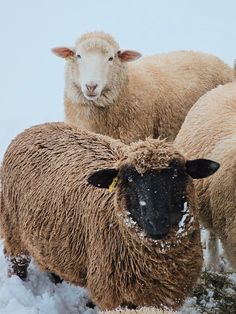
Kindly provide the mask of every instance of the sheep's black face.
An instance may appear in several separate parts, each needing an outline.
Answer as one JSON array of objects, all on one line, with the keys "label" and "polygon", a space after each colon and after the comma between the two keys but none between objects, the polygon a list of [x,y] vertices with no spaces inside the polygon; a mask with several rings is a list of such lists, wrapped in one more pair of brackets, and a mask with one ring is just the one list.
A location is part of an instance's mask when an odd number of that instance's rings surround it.
[{"label": "sheep's black face", "polygon": [[141,176],[133,167],[127,167],[121,172],[122,190],[124,192],[128,211],[133,220],[153,239],[160,239],[166,236],[172,227],[178,224],[182,217],[184,206],[184,202],[186,201],[185,194],[187,176],[182,166],[174,163],[170,168],[159,171],[156,170],[148,171]]},{"label": "sheep's black face", "polygon": [[153,170],[148,171],[142,175],[137,172],[135,168],[131,166],[127,166],[119,170],[114,168],[100,169],[89,175],[88,179],[88,183],[98,188],[108,188],[111,193],[116,185],[117,179],[119,182],[119,191],[125,199],[127,209],[132,217],[137,223],[148,235],[154,239],[161,239],[170,231],[171,227],[177,225],[182,217],[184,206],[186,199],[186,188],[189,175],[194,179],[199,179],[207,177],[215,173],[219,167],[219,163],[206,159],[186,160],[185,166],[176,160],[174,161],[166,168],[161,171]]}]

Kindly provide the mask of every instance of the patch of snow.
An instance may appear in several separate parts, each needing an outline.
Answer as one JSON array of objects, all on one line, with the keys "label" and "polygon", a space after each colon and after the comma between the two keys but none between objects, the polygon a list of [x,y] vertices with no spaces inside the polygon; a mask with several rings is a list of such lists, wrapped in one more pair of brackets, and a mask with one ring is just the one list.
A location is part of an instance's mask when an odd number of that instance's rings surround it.
[{"label": "patch of snow", "polygon": [[[7,263],[3,253],[3,241],[0,239],[0,313],[3,314],[96,314],[99,309],[91,309],[86,306],[88,299],[88,294],[85,289],[71,285],[65,282],[56,285],[50,281],[49,277],[44,273],[40,272],[36,266],[31,262],[29,269],[29,276],[26,282],[19,279],[17,276],[7,277]],[[199,314],[203,312],[198,309],[196,296],[187,299],[184,305],[178,313],[181,314]],[[206,297],[203,301],[205,308],[214,309],[215,301],[212,295],[212,291],[208,290]],[[204,248],[204,244],[207,234],[206,230],[202,230],[203,249],[205,257],[207,248]],[[236,274],[234,273],[229,275],[229,279],[236,284]],[[162,241],[157,241],[163,249],[167,249]],[[230,288],[227,289],[228,295],[232,295],[234,291]],[[140,237],[146,237],[146,233],[140,233]]]},{"label": "patch of snow", "polygon": [[133,182],[133,181],[132,177],[128,177],[128,182]]},{"label": "patch of snow", "polygon": [[132,227],[136,225],[137,223],[130,217],[129,217],[125,219],[125,223],[128,227]]},{"label": "patch of snow", "polygon": [[[177,234],[178,235],[182,234],[185,230],[186,221],[187,219],[190,215],[188,206],[187,202],[184,202],[184,206],[183,213],[182,217],[178,225],[178,229]],[[187,223],[191,224],[193,220],[193,218],[191,215],[190,221]]]},{"label": "patch of snow", "polygon": [[234,283],[235,283],[236,286],[236,272],[234,273],[232,273],[229,277],[230,280]]},{"label": "patch of snow", "polygon": [[65,282],[56,285],[50,281],[49,277],[44,273],[40,272],[32,261],[29,267],[29,275],[27,281],[23,281],[16,276],[8,277],[7,274],[7,263],[3,253],[3,241],[0,239],[0,313],[3,314],[77,314],[93,314],[97,313],[97,309],[92,309],[87,307],[86,304],[88,300],[88,295],[86,290],[77,286],[72,285]]},{"label": "patch of snow", "polygon": [[189,213],[185,213],[182,217],[180,221],[178,226],[179,228],[178,232],[179,232],[183,231],[185,224],[186,219],[189,215]]},{"label": "patch of snow", "polygon": [[196,297],[192,297],[192,298],[187,299],[182,309],[178,312],[176,313],[183,314],[202,314],[202,311],[198,310],[197,311],[195,307],[196,305],[197,299]]},{"label": "patch of snow", "polygon": [[140,206],[146,206],[146,202],[142,200],[139,201]]}]

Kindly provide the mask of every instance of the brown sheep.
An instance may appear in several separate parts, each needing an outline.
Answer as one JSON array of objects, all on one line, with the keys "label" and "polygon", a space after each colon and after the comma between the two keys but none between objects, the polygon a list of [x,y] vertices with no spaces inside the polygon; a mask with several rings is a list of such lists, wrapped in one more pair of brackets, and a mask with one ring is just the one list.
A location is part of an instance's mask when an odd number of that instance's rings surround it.
[{"label": "brown sheep", "polygon": [[209,259],[206,267],[219,271],[219,266],[217,237],[221,240],[226,255],[232,267],[236,270],[236,167],[236,80],[223,86],[220,86],[207,93],[197,101],[188,114],[175,141],[175,145],[189,158],[212,158],[220,163],[221,167],[216,175],[196,182],[195,185],[199,197],[200,217],[202,224],[210,231],[210,235],[208,244],[209,250]]},{"label": "brown sheep", "polygon": [[117,43],[110,35],[100,32],[91,32],[83,35],[76,43],[75,48],[54,48],[53,52],[57,55],[66,59],[64,104],[65,112],[65,122],[98,133],[121,139],[126,144],[150,136],[154,138],[162,137],[172,141],[178,132],[188,111],[201,95],[220,84],[225,84],[233,79],[232,69],[217,57],[201,52],[183,51],[161,54],[142,58],[136,62],[127,63],[140,57],[139,53],[130,50],[120,51]]},{"label": "brown sheep", "polygon": [[[195,204],[193,185],[190,175],[194,178],[204,177],[216,171],[218,164],[208,160],[186,161],[171,144],[164,141],[148,139],[128,146],[117,140],[71,127],[62,123],[52,123],[33,127],[20,134],[10,145],[5,154],[2,169],[2,195],[1,199],[0,224],[5,240],[5,252],[11,263],[11,273],[16,273],[22,278],[26,277],[27,264],[32,256],[41,269],[55,273],[65,280],[88,288],[93,301],[102,309],[111,309],[121,306],[147,306],[179,308],[193,288],[200,273],[202,264],[202,253]],[[118,177],[117,187],[113,190],[115,182]]]}]

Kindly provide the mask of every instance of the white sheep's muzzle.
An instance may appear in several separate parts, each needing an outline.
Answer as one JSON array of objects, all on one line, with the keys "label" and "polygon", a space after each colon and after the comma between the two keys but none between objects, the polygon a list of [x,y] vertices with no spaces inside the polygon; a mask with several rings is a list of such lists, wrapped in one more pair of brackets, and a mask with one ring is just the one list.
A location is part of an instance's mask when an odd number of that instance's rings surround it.
[{"label": "white sheep's muzzle", "polygon": [[102,53],[97,51],[89,52],[78,54],[80,57],[78,58],[79,74],[79,84],[82,92],[84,96],[87,100],[94,101],[98,99],[101,95],[103,90],[106,88],[109,69],[111,64],[108,61],[108,57]]},{"label": "white sheep's muzzle", "polygon": [[82,92],[85,98],[93,101],[97,99],[101,96],[101,91],[98,84],[94,82],[89,82],[85,84],[84,83],[81,87]]}]

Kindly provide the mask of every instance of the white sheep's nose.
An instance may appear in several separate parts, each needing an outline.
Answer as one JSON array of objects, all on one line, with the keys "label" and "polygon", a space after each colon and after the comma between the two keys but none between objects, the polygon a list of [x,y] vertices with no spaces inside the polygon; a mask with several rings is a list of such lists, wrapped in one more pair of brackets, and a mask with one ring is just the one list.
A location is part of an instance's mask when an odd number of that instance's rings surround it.
[{"label": "white sheep's nose", "polygon": [[88,92],[93,93],[97,87],[98,85],[95,83],[91,83],[89,84],[85,84],[88,91]]}]

